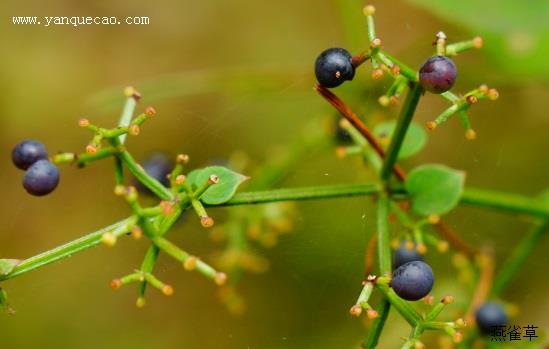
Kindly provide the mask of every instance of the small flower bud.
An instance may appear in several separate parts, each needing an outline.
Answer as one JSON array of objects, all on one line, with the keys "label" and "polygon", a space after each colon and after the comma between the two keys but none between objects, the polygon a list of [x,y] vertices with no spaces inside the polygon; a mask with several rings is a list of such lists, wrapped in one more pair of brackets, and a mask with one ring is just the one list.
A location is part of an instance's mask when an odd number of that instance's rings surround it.
[{"label": "small flower bud", "polygon": [[426,254],[428,249],[427,250],[427,246],[423,243],[418,243],[416,247],[417,252],[421,254]]},{"label": "small flower bud", "polygon": [[372,5],[367,5],[363,8],[363,12],[365,16],[371,16],[375,14],[375,7]]},{"label": "small flower bud", "polygon": [[378,101],[380,105],[384,106],[385,107],[389,106],[390,102],[390,98],[388,96],[382,95],[384,96],[379,97]]},{"label": "small flower bud", "polygon": [[156,115],[156,111],[154,107],[150,106],[146,107],[144,112],[146,116],[151,117],[155,116]]},{"label": "small flower bud", "polygon": [[449,243],[447,241],[443,240],[437,242],[437,250],[442,253],[447,252],[449,248]]},{"label": "small flower bud", "polygon": [[426,123],[426,127],[430,130],[432,130],[436,128],[437,124],[433,121],[430,121]]},{"label": "small flower bud", "polygon": [[440,216],[435,214],[432,214],[427,217],[428,224],[438,224],[440,221]]},{"label": "small flower bud", "polygon": [[161,290],[164,295],[169,296],[173,295],[174,291],[173,287],[169,285],[164,285]]},{"label": "small flower bud", "polygon": [[404,244],[404,247],[408,250],[413,250],[415,246],[414,247],[414,242],[410,240],[406,240]]},{"label": "small flower bud", "polygon": [[462,333],[460,332],[455,332],[452,336],[452,338],[455,344],[456,343],[460,343],[462,341],[463,337]]},{"label": "small flower bud", "polygon": [[138,297],[137,301],[136,302],[136,306],[139,308],[143,308],[145,306],[146,302],[144,297]]},{"label": "small flower bud", "polygon": [[447,295],[443,297],[441,301],[443,304],[448,305],[454,302],[454,297],[450,295]]},{"label": "small flower bud", "polygon": [[102,243],[109,247],[113,247],[116,243],[117,239],[115,235],[111,232],[107,232],[103,234],[101,239]]},{"label": "small flower bud", "polygon": [[130,186],[126,188],[126,194],[125,192],[126,200],[129,202],[133,202],[137,200],[138,196],[136,188],[134,186]]},{"label": "small flower bud", "polygon": [[368,319],[372,320],[378,317],[379,317],[379,315],[377,311],[373,309],[370,308],[366,310],[366,315]]},{"label": "small flower bud", "polygon": [[466,129],[465,138],[468,140],[472,140],[476,139],[477,136],[475,131],[472,129],[468,129],[467,131]]},{"label": "small flower bud", "polygon": [[374,38],[371,43],[370,46],[372,48],[377,48],[381,46],[381,39],[377,38]]},{"label": "small flower bud", "polygon": [[390,104],[393,105],[397,105],[399,101],[399,97],[396,95],[394,95],[390,97]]},{"label": "small flower bud", "polygon": [[218,184],[220,179],[219,178],[217,175],[213,174],[209,176],[208,180],[210,184]]},{"label": "small flower bud", "polygon": [[346,157],[347,153],[347,152],[346,148],[342,146],[337,146],[335,152],[336,150],[336,155],[338,158],[342,158]]},{"label": "small flower bud", "polygon": [[189,156],[186,154],[178,154],[176,158],[176,161],[179,163],[184,164],[188,163],[189,159]]},{"label": "small flower bud", "polygon": [[479,49],[483,47],[483,41],[482,37],[478,36],[472,39],[473,43],[473,44],[475,48]]},{"label": "small flower bud", "polygon": [[466,98],[467,103],[471,105],[474,104],[476,104],[478,102],[478,98],[476,96],[472,95],[468,95]]},{"label": "small flower bud", "polygon": [[86,152],[91,155],[93,155],[97,153],[97,147],[91,144],[86,147]]},{"label": "small flower bud", "polygon": [[424,303],[428,305],[432,305],[434,301],[434,297],[432,295],[428,295],[423,298]]},{"label": "small flower bud", "polygon": [[395,75],[401,74],[400,73],[401,69],[399,65],[394,64],[391,68],[391,72]]},{"label": "small flower bud", "polygon": [[184,184],[186,180],[186,176],[184,175],[178,175],[175,180],[176,185],[182,185]]},{"label": "small flower bud", "polygon": [[128,132],[130,135],[135,136],[139,135],[140,131],[140,129],[139,125],[135,124],[134,124],[129,127]]},{"label": "small flower bud", "polygon": [[383,76],[383,70],[379,68],[373,70],[371,75],[372,77],[372,79],[377,80],[381,79]]},{"label": "small flower bud", "polygon": [[493,88],[492,88],[488,90],[487,95],[490,100],[496,100],[499,96],[499,94],[497,90]]},{"label": "small flower bud", "polygon": [[223,285],[226,283],[227,277],[225,273],[221,272],[217,272],[214,277],[214,282],[219,286]]},{"label": "small flower bud", "polygon": [[213,226],[214,225],[214,221],[212,217],[206,216],[207,217],[202,217],[200,220],[201,224],[204,228],[208,228]]},{"label": "small flower bud", "polygon": [[480,88],[478,88],[481,93],[485,94],[487,93],[489,89],[487,85],[485,84],[483,84],[478,87]]},{"label": "small flower bud", "polygon": [[126,193],[126,188],[122,185],[116,185],[114,189],[114,194],[117,196],[124,196]]},{"label": "small flower bud", "polygon": [[83,118],[79,119],[78,123],[79,127],[88,127],[90,124],[89,120],[86,118]]},{"label": "small flower bud", "polygon": [[460,318],[456,320],[455,323],[456,328],[463,328],[467,326],[466,321],[462,318]]},{"label": "small flower bud", "polygon": [[113,279],[110,283],[110,287],[113,289],[117,289],[121,287],[122,285],[122,281],[119,279]]},{"label": "small flower bud", "polygon": [[138,240],[142,237],[143,233],[143,232],[140,226],[136,225],[131,229],[131,233],[132,237],[136,240]]},{"label": "small flower bud", "polygon": [[168,201],[162,200],[159,205],[162,209],[163,214],[164,216],[168,216],[172,214],[174,210],[173,209],[173,205],[172,203]]},{"label": "small flower bud", "polygon": [[184,261],[183,266],[185,270],[191,271],[195,269],[197,264],[198,258],[194,256],[190,256]]},{"label": "small flower bud", "polygon": [[391,240],[390,245],[392,249],[396,250],[400,247],[400,243],[398,239],[397,240],[396,238]]},{"label": "small flower bud", "polygon": [[416,340],[414,344],[414,349],[424,349],[427,347],[420,341]]},{"label": "small flower bud", "polygon": [[356,304],[352,306],[349,311],[351,316],[358,317],[362,314],[362,307],[358,304]]}]

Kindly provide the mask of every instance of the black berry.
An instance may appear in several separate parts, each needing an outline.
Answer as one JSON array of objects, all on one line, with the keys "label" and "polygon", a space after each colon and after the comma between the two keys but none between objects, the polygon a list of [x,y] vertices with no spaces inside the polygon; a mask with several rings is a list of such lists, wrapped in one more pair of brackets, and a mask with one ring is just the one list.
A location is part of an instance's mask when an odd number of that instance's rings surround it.
[{"label": "black berry", "polygon": [[36,196],[43,196],[52,192],[58,185],[60,176],[58,168],[54,164],[47,160],[38,160],[27,169],[23,179],[23,185],[27,192]]},{"label": "black berry", "polygon": [[492,332],[495,326],[503,326],[507,325],[508,318],[502,306],[496,303],[488,302],[479,307],[476,313],[476,322],[480,332],[484,334],[488,334]]},{"label": "black berry", "polygon": [[417,252],[416,248],[409,249],[402,243],[399,248],[395,251],[393,261],[393,269],[397,270],[396,269],[405,264],[412,261],[422,261],[424,260],[421,254]]},{"label": "black berry", "polygon": [[15,146],[12,151],[12,160],[15,165],[19,168],[25,170],[37,161],[43,159],[47,159],[48,155],[47,151],[44,145],[38,141],[32,140],[24,140]]},{"label": "black berry", "polygon": [[[173,164],[171,160],[168,156],[163,153],[154,153],[147,158],[143,163],[142,166],[146,173],[167,187],[170,185],[168,177],[173,168]],[[137,189],[144,193],[151,193],[143,184],[136,180],[135,186],[136,184]]]},{"label": "black berry", "polygon": [[335,120],[334,131],[334,136],[337,143],[344,144],[348,144],[352,142],[352,138],[348,132],[345,128],[341,127],[341,122],[342,118],[338,116],[337,116],[333,119]]},{"label": "black berry", "polygon": [[429,294],[434,284],[434,276],[431,267],[422,261],[413,261],[405,264],[396,269],[393,273],[393,277],[391,282],[391,286],[398,296],[406,300],[413,301],[419,300]]},{"label": "black berry", "polygon": [[352,64],[352,56],[347,50],[340,48],[330,48],[321,53],[316,60],[315,67],[315,74],[318,81],[322,86],[330,88],[336,87],[342,84],[344,81],[353,79],[355,73],[355,69]]},{"label": "black berry", "polygon": [[451,89],[455,82],[457,74],[457,70],[455,65],[452,60],[444,56],[435,56],[430,58],[424,63],[419,72],[419,79],[423,88],[433,93],[438,94],[445,92]]}]

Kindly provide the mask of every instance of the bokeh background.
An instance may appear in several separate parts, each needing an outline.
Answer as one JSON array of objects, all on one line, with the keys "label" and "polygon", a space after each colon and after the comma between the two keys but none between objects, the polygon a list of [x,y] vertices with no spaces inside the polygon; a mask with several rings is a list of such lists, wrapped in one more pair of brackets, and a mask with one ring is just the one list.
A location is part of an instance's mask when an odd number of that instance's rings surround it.
[{"label": "bokeh background", "polygon": [[[245,152],[253,164],[264,162],[276,148],[299,140],[309,120],[333,117],[333,111],[314,91],[313,63],[320,50],[339,45],[357,53],[368,45],[361,0],[267,2],[248,0],[218,1],[15,1],[1,1],[0,41],[2,48],[0,80],[0,180],[3,185],[0,206],[0,258],[24,258],[101,227],[129,214],[126,205],[112,194],[113,176],[111,162],[96,163],[84,170],[63,167],[61,184],[54,194],[39,199],[26,194],[20,184],[22,174],[10,163],[11,147],[25,137],[41,139],[51,151],[82,151],[90,136],[75,125],[81,115],[103,125],[114,125],[123,106],[122,87],[132,84],[143,93],[142,106],[155,105],[159,116],[143,127],[141,136],[129,139],[128,147],[140,160],[153,150],[190,153],[193,167],[229,158],[236,151]],[[277,247],[261,252],[272,262],[269,272],[244,278],[240,287],[248,308],[241,316],[231,315],[217,298],[215,286],[200,276],[182,271],[177,262],[161,257],[157,270],[158,277],[173,284],[177,292],[170,299],[149,291],[147,307],[135,308],[135,289],[129,286],[115,293],[107,287],[109,280],[134,269],[140,261],[147,244],[127,239],[112,249],[100,247],[2,284],[17,312],[14,316],[0,315],[0,348],[355,348],[365,334],[365,325],[347,314],[361,287],[364,246],[373,229],[374,213],[369,199],[357,198],[298,203],[294,233],[282,237]],[[431,54],[434,33],[443,29],[452,42],[483,35],[486,48],[456,57],[459,75],[455,90],[464,92],[484,82],[499,89],[499,101],[475,105],[472,120],[479,139],[466,142],[459,120],[452,120],[432,133],[425,151],[404,164],[409,169],[422,162],[439,162],[467,171],[467,184],[533,195],[547,187],[549,164],[547,155],[549,122],[545,105],[549,91],[549,27],[546,20],[549,10],[547,2],[417,0],[409,1],[374,1],[378,34],[387,50],[416,68]],[[499,264],[528,228],[528,220],[481,209],[459,208],[446,218],[471,244],[495,246]],[[511,322],[549,328],[546,268],[548,240],[544,239],[504,296],[521,307]],[[279,186],[313,185],[358,182],[371,177],[357,159],[338,159],[332,147],[310,152]],[[362,115],[390,119],[396,117],[398,108],[379,109],[374,102],[390,81],[371,82],[370,68],[360,68],[354,81],[337,89]],[[11,16],[98,16],[150,16],[151,24],[144,26],[13,26]],[[224,245],[212,242],[192,214],[170,235],[174,241],[207,259]],[[435,265],[437,297],[449,292],[458,297],[468,291],[456,284],[450,254],[428,256]],[[382,338],[382,348],[396,348],[409,328],[393,313]],[[445,101],[429,95],[420,104],[416,119],[423,124],[445,108]],[[221,224],[228,209],[217,209],[211,212]]]}]

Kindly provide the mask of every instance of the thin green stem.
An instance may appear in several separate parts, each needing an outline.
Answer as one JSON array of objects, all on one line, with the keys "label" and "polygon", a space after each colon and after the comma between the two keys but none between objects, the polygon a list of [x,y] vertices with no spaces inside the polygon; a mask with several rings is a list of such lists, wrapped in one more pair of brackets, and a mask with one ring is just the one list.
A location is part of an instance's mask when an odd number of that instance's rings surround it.
[{"label": "thin green stem", "polygon": [[129,217],[99,230],[57,247],[34,256],[24,260],[19,264],[9,273],[4,275],[0,275],[0,281],[10,279],[28,272],[68,257],[70,257],[76,253],[98,245],[101,241],[103,234],[117,229],[126,225],[132,221],[133,217]]},{"label": "thin green stem", "polygon": [[[155,245],[151,245],[148,249],[141,265],[140,271],[146,273],[151,273],[153,270],[159,254],[159,248]],[[140,283],[138,290],[139,297],[144,297],[147,285],[147,280]]]},{"label": "thin green stem", "polygon": [[[124,149],[120,149],[116,155],[120,160],[136,178],[155,194],[160,198],[166,200],[173,200],[173,193],[167,188],[163,185],[157,180],[147,174],[144,170],[134,159],[129,152]],[[121,144],[119,143],[118,139],[110,139],[114,146],[121,148]]]},{"label": "thin green stem", "polygon": [[414,327],[421,321],[421,317],[410,304],[398,296],[387,284],[381,283],[377,283],[376,286],[383,294],[387,300],[391,303],[408,323],[413,327]]},{"label": "thin green stem", "polygon": [[515,248],[511,255],[507,258],[505,263],[495,278],[491,291],[492,297],[497,297],[516,275],[532,252],[538,245],[539,241],[549,227],[549,220],[537,220],[532,227],[527,235],[523,237],[519,244]]},{"label": "thin green stem", "polygon": [[[119,122],[119,127],[128,127],[132,119],[133,115],[137,102],[134,96],[129,96],[126,100]],[[118,137],[121,144],[124,144],[127,134],[123,134]]]},{"label": "thin green stem", "polygon": [[378,317],[374,320],[366,338],[365,339],[362,344],[362,349],[372,349],[376,347],[378,343],[378,340],[382,331],[389,313],[391,305],[389,301],[385,299],[382,299],[376,311],[378,312]]},{"label": "thin green stem", "polygon": [[392,267],[389,229],[388,217],[389,213],[389,200],[386,194],[382,193],[379,197],[377,205],[377,232],[378,236],[377,243],[378,249],[379,271],[381,275],[390,275],[392,271]]},{"label": "thin green stem", "polygon": [[381,172],[381,178],[386,182],[390,177],[395,164],[409,126],[410,125],[420,98],[423,90],[420,84],[416,83],[412,83],[410,90],[408,93],[400,114],[398,122],[391,138],[391,142],[387,151]]},{"label": "thin green stem", "polygon": [[293,188],[259,191],[238,193],[223,206],[257,204],[281,201],[289,201],[310,200],[328,198],[346,197],[355,196],[374,195],[380,192],[380,186],[376,184],[354,184],[350,185],[339,185]]},{"label": "thin green stem", "polygon": [[517,194],[507,193],[497,191],[474,188],[469,187],[465,189],[460,200],[462,204],[494,208],[513,213],[523,213],[542,218],[549,219],[549,204],[541,200]]}]

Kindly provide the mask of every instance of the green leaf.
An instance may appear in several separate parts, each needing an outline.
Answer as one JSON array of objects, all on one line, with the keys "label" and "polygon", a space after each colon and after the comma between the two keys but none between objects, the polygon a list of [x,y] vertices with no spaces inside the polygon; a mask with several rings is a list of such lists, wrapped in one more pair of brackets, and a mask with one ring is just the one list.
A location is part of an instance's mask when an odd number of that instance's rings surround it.
[{"label": "green leaf", "polygon": [[8,274],[12,271],[14,267],[18,265],[21,261],[17,259],[0,259],[0,275],[4,275]]},{"label": "green leaf", "polygon": [[[410,125],[405,137],[397,159],[403,159],[408,158],[420,152],[426,144],[427,140],[427,134],[423,127],[414,122],[413,121]],[[396,127],[397,122],[395,120],[379,123],[374,129],[374,134],[381,139],[386,138],[391,139],[392,136]]]},{"label": "green leaf", "polygon": [[218,205],[229,201],[234,195],[239,185],[250,178],[221,166],[212,166],[192,171],[187,175],[187,180],[193,187],[195,189],[206,183],[211,175],[215,175],[219,177],[219,183],[211,186],[205,191],[200,200],[206,204],[211,205]]},{"label": "green leaf", "polygon": [[406,189],[411,198],[412,204],[412,209],[417,213],[422,215],[441,214],[447,213],[457,205],[462,194],[464,186],[465,173],[448,167],[443,165],[433,164],[429,164],[418,167],[411,171],[405,183]]}]

